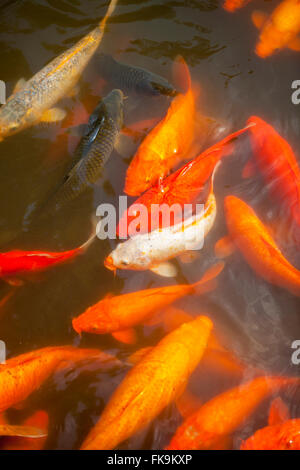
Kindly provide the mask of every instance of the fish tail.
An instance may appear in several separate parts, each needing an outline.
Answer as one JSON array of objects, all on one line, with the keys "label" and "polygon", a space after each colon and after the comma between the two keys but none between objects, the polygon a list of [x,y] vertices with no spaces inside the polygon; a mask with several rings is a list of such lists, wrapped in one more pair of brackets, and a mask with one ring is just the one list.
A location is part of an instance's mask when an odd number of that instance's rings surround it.
[{"label": "fish tail", "polygon": [[100,28],[102,32],[104,31],[107,21],[109,18],[113,13],[117,4],[117,1],[119,0],[111,0],[108,7],[106,14],[102,20],[101,21],[99,25]]},{"label": "fish tail", "polygon": [[79,247],[79,250],[84,253],[93,242],[97,236],[97,223],[96,217],[93,216],[92,219],[92,227],[91,234],[87,240]]},{"label": "fish tail", "polygon": [[216,278],[222,271],[224,269],[225,263],[221,261],[215,264],[208,269],[204,274],[201,279],[192,286],[198,294],[213,290],[216,286],[216,281],[215,283]]},{"label": "fish tail", "polygon": [[179,55],[178,55],[174,61],[172,74],[173,76],[173,80],[175,84],[175,88],[183,92],[184,93],[188,92],[191,88],[191,78],[190,74],[189,69],[183,57]]}]

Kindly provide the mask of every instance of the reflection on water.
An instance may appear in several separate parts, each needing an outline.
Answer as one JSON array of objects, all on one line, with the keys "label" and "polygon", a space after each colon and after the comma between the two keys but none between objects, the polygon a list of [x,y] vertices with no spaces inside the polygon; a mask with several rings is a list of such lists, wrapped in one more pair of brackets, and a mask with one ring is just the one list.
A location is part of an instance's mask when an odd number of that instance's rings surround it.
[{"label": "reflection on water", "polygon": [[[258,31],[251,24],[249,10],[243,9],[236,15],[230,15],[221,9],[217,0],[198,1],[120,0],[116,11],[108,26],[101,46],[102,50],[128,63],[144,67],[171,80],[173,61],[179,53],[187,60],[194,81],[200,85],[199,107],[204,115],[211,116],[230,131],[241,128],[252,113],[269,121],[289,142],[297,152],[298,147],[299,109],[291,103],[291,83],[299,77],[298,53],[286,51],[263,61],[253,54]],[[0,236],[1,246],[16,237],[10,246],[26,249],[64,250],[77,246],[87,237],[90,229],[90,217],[99,203],[108,202],[118,206],[118,196],[122,193],[127,165],[140,141],[126,143],[121,151],[114,151],[99,182],[86,194],[40,226],[31,227],[26,219],[32,208],[41,203],[62,178],[77,140],[59,138],[61,125],[42,126],[38,125],[2,142],[0,150]],[[57,267],[17,289],[0,312],[0,338],[5,341],[9,356],[47,345],[66,344],[96,346],[113,351],[119,358],[126,358],[131,351],[157,342],[165,333],[160,326],[138,328],[138,344],[132,347],[122,345],[108,336],[85,335],[80,339],[72,329],[71,320],[108,293],[118,294],[173,283],[148,272],[118,272],[116,277],[103,267],[103,260],[115,245],[115,241],[97,241],[85,255],[66,265]],[[229,260],[216,290],[200,298],[189,296],[178,302],[178,306],[195,313],[208,312],[225,344],[247,363],[261,367],[270,372],[298,374],[297,366],[291,364],[291,343],[299,337],[299,300],[286,292],[257,278],[241,257],[237,255]],[[106,2],[95,0],[43,0],[39,2],[20,0],[13,2],[5,2],[1,11],[0,58],[0,79],[4,80],[9,94],[20,77],[28,78],[94,27],[103,14]],[[77,448],[98,417],[112,392],[129,368],[125,364],[123,368],[103,373],[98,371],[56,375],[28,400],[26,411],[39,408],[46,409],[50,415],[50,435],[46,446],[50,448]],[[241,180],[241,171],[251,152],[248,138],[240,138],[234,153],[218,171],[215,184],[218,207],[217,221],[206,242],[200,258],[191,264],[180,264],[180,274],[174,282],[195,282],[214,259],[213,247],[216,241],[226,233],[222,203],[224,196],[234,194],[248,202],[266,221],[282,215],[282,209],[275,207],[260,176],[248,181]],[[145,430],[123,444],[122,448],[158,448],[166,444],[181,420],[175,406],[170,406]],[[82,102],[86,110],[80,111],[86,118],[109,87],[102,85],[96,55],[81,78],[79,95],[63,99],[63,105],[74,112]],[[163,114],[169,104],[166,98],[129,97],[126,103],[125,124]],[[189,387],[203,399],[207,399],[235,384],[236,379],[211,373],[209,381],[201,365],[193,375]],[[255,414],[235,437],[234,446],[266,422],[267,406],[263,405],[261,412]],[[289,242],[282,241],[282,249],[294,265],[300,267],[299,254]],[[293,416],[300,416],[297,395],[287,398]],[[277,1],[264,2],[264,10],[272,10]],[[11,410],[12,415],[21,420],[24,410]],[[2,298],[11,288],[3,283],[0,288]],[[253,7],[259,7],[261,2],[253,0]]]}]

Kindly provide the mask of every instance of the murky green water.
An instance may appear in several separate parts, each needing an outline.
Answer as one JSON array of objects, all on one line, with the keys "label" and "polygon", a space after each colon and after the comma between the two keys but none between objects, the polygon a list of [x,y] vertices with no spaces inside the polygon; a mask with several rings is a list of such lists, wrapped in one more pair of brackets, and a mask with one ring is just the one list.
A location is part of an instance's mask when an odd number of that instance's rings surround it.
[{"label": "murky green water", "polygon": [[[201,93],[199,103],[203,114],[211,116],[232,131],[242,127],[250,115],[255,114],[267,120],[299,151],[299,108],[291,103],[291,82],[300,78],[299,53],[285,51],[267,60],[259,59],[254,53],[257,31],[251,22],[250,13],[254,7],[271,11],[278,2],[274,0],[266,2],[255,0],[246,8],[233,15],[223,11],[218,0],[160,1],[120,0],[117,9],[109,23],[100,49],[134,65],[142,66],[171,80],[172,63],[177,54],[181,54],[189,65],[193,80],[200,85]],[[31,231],[26,221],[32,205],[42,202],[60,180],[75,148],[71,138],[68,147],[61,146],[58,137],[60,125],[40,126],[29,129],[0,143],[0,246],[17,232],[19,241],[10,243],[10,247],[28,249],[63,250],[75,247],[85,240],[90,231],[90,218],[99,203],[110,202],[117,206],[129,160],[138,144],[134,142],[121,156],[117,151],[112,155],[99,182],[91,192],[78,199],[55,217]],[[124,358],[133,350],[155,343],[165,334],[161,327],[140,327],[138,344],[132,347],[122,345],[108,336],[83,335],[81,340],[72,329],[70,320],[108,293],[118,294],[173,283],[148,272],[118,272],[116,277],[102,265],[104,258],[115,245],[114,241],[96,241],[85,255],[68,264],[54,268],[17,289],[0,313],[0,339],[5,341],[10,356],[48,345],[68,344],[102,347]],[[299,374],[299,366],[291,364],[291,342],[300,338],[299,300],[283,290],[272,286],[257,278],[240,256],[236,255],[228,261],[217,290],[203,297],[190,296],[178,302],[178,306],[193,312],[208,312],[227,346],[250,365],[258,365],[270,373]],[[72,45],[95,26],[104,13],[107,2],[96,0],[25,1],[3,2],[0,17],[0,78],[6,82],[9,95],[19,77],[29,78],[49,61]],[[77,449],[92,425],[96,421],[112,392],[127,370],[125,366],[110,372],[86,371],[69,376],[57,375],[31,396],[23,410],[12,411],[14,418],[18,419],[38,408],[46,409],[51,419],[47,449]],[[205,244],[200,259],[191,264],[181,264],[181,272],[176,282],[195,282],[214,260],[213,248],[216,241],[226,233],[222,204],[225,195],[234,194],[244,199],[267,219],[278,213],[260,177],[245,182],[241,180],[241,171],[251,152],[248,139],[241,139],[234,155],[220,169],[216,178],[216,193],[218,205],[217,221]],[[181,421],[175,406],[171,406],[145,430],[123,444],[122,448],[162,448]],[[79,96],[63,99],[63,105],[74,110],[83,101],[89,113],[98,101],[100,92],[104,94],[110,86],[102,87],[96,55],[81,79]],[[193,375],[189,388],[203,399],[207,399],[237,383],[234,378],[202,370],[201,365]],[[126,123],[164,113],[169,103],[165,98],[129,98],[126,102]],[[267,403],[235,434],[234,445],[237,449],[241,440],[266,423],[267,408]],[[295,246],[281,246],[292,263],[300,268],[300,256]],[[300,417],[299,396],[287,396],[293,416]],[[0,288],[3,296],[12,288],[3,283]]]}]

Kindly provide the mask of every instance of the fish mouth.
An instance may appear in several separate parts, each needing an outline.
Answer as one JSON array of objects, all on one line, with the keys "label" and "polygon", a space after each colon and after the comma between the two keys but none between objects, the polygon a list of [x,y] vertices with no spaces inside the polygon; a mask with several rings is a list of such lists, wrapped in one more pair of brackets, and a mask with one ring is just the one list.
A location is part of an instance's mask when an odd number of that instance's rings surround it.
[{"label": "fish mouth", "polygon": [[114,265],[113,258],[110,256],[109,256],[105,258],[104,262],[104,266],[108,269],[114,272],[115,275],[117,269]]}]

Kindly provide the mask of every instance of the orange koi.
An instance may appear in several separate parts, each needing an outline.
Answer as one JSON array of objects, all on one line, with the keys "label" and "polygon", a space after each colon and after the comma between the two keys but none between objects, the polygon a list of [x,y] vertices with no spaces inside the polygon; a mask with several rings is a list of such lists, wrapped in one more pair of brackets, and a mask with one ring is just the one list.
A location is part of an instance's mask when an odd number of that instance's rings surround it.
[{"label": "orange koi", "polygon": [[262,58],[265,58],[271,55],[275,52],[284,48],[288,48],[295,51],[300,51],[300,39],[299,35],[300,27],[300,5],[299,0],[283,0],[269,16],[265,13],[257,11],[253,12],[252,17],[252,21],[257,28],[261,30],[258,43],[255,50],[256,54]]},{"label": "orange koi", "polygon": [[[134,206],[144,206],[147,210],[147,218],[146,223],[141,223],[141,228],[147,226],[149,231],[149,229],[154,230],[163,226],[161,218],[156,221],[152,217],[151,206],[166,204],[170,207],[178,203],[183,209],[184,204],[193,203],[203,190],[205,184],[212,174],[218,162],[231,151],[232,147],[228,144],[244,132],[248,130],[248,126],[229,135],[203,152],[198,156],[170,175],[161,182],[151,188],[134,202]],[[128,209],[122,216],[117,227],[117,235],[124,237],[130,236],[129,225],[135,219],[137,214],[132,205]],[[176,213],[171,225],[177,222]],[[179,215],[182,216],[182,210]]]},{"label": "orange koi", "polygon": [[12,284],[18,283],[15,279],[30,273],[42,272],[56,265],[64,263],[73,259],[77,256],[84,253],[97,236],[93,229],[93,233],[89,239],[82,245],[74,249],[62,252],[32,251],[16,250],[12,250],[8,252],[0,253],[0,278]]},{"label": "orange koi", "polygon": [[178,94],[173,100],[164,119],[157,124],[142,142],[133,158],[127,171],[124,192],[132,196],[140,195],[168,173],[173,167],[183,159],[186,158],[194,139],[195,127],[195,98],[191,83],[190,73],[186,64],[181,57],[176,63],[176,67],[180,68],[179,72],[185,82],[184,93]]},{"label": "orange koi", "polygon": [[[229,233],[229,241],[227,237],[218,242],[216,249],[218,255],[222,257],[222,252],[227,255],[237,247],[251,268],[260,276],[267,281],[278,286],[286,289],[293,294],[299,296],[300,294],[300,271],[290,264],[278,247],[268,230],[257,216],[252,208],[243,201],[234,196],[227,196],[224,203],[225,207],[226,220]],[[228,248],[228,243],[232,245]],[[224,248],[222,246],[223,242]]]},{"label": "orange koi", "polygon": [[224,264],[216,265],[209,269],[199,281],[191,285],[176,285],[154,288],[107,298],[103,299],[94,305],[90,307],[78,317],[73,319],[72,324],[75,331],[80,334],[83,331],[96,334],[101,334],[118,332],[129,329],[148,320],[157,310],[162,309],[179,299],[194,292],[201,294],[211,289],[214,279],[223,270]]},{"label": "orange koi", "polygon": [[136,365],[131,370],[113,394],[96,425],[90,432],[82,445],[81,449],[87,450],[96,449],[114,449],[122,442],[149,424],[165,408],[182,393],[190,376],[200,361],[207,344],[208,338],[213,325],[209,317],[201,316],[191,322],[186,323],[165,337]]},{"label": "orange koi", "polygon": [[241,450],[300,450],[300,419],[292,419],[280,424],[268,426],[257,431],[241,445]]},{"label": "orange koi", "polygon": [[213,398],[202,406],[198,411],[187,418],[184,422],[177,430],[170,443],[166,448],[169,450],[185,450],[210,449],[218,441],[223,437],[231,434],[252,414],[261,402],[274,392],[275,389],[298,383],[299,379],[295,378],[279,377],[258,377],[249,382],[233,388]]},{"label": "orange koi", "polygon": [[85,360],[99,360],[104,361],[112,358],[105,353],[95,349],[78,349],[71,346],[60,346],[58,347],[47,347],[27,353],[18,356],[7,360],[5,364],[0,365],[0,412],[1,412],[25,400],[33,391],[37,390],[48,377],[60,367],[65,364]]},{"label": "orange koi", "polygon": [[48,428],[49,418],[47,413],[42,410],[37,411],[23,422],[21,426],[32,427],[42,430],[46,436],[41,437],[37,437],[33,439],[29,437],[8,437],[1,439],[0,444],[0,450],[41,450],[44,446],[47,439]]},{"label": "orange koi", "polygon": [[256,168],[260,170],[267,185],[270,185],[273,197],[280,203],[284,203],[287,208],[291,211],[292,216],[296,223],[300,226],[300,169],[292,149],[286,140],[279,135],[272,126],[268,124],[259,117],[253,116],[248,120],[248,124],[256,124],[250,127],[250,135],[254,154],[254,158],[249,161],[244,169],[243,176],[247,177],[252,175]]},{"label": "orange koi", "polygon": [[225,10],[229,12],[233,12],[247,5],[251,0],[225,0],[223,7]]}]

